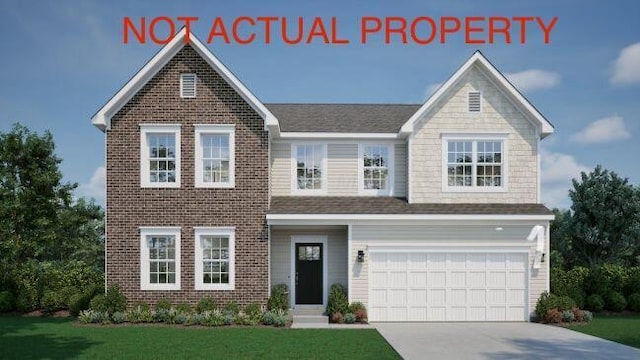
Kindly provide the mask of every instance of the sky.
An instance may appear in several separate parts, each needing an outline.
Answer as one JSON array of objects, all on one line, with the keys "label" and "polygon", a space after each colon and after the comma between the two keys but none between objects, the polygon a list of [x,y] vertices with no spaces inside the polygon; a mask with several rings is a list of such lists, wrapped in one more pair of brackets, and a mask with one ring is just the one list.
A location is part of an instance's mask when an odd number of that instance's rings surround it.
[{"label": "sky", "polygon": [[[262,102],[421,103],[476,50],[481,50],[555,126],[555,133],[542,141],[542,200],[547,206],[565,208],[571,205],[567,195],[572,179],[600,164],[639,185],[640,171],[636,154],[640,153],[640,3],[635,0],[607,2],[591,0],[554,1],[429,1],[425,0],[385,1],[161,1],[50,1],[0,0],[0,32],[4,34],[0,67],[0,132],[8,131],[16,121],[38,132],[49,130],[53,134],[65,181],[78,183],[77,195],[91,197],[104,204],[104,134],[90,124],[90,117],[161,48],[155,44],[123,43],[123,18],[197,16],[199,20],[192,30],[200,39],[206,39],[214,17],[230,22],[240,16],[272,16],[337,18],[340,35],[355,40],[349,45],[314,44],[291,46],[277,41],[267,44],[257,41],[247,45],[215,43],[207,45]],[[366,44],[359,44],[359,19],[364,16],[401,16],[410,20],[420,16],[522,16],[559,17],[548,44],[543,44],[541,31],[529,31],[527,43],[472,45],[459,36],[451,36],[445,44],[384,44],[379,37]]]}]

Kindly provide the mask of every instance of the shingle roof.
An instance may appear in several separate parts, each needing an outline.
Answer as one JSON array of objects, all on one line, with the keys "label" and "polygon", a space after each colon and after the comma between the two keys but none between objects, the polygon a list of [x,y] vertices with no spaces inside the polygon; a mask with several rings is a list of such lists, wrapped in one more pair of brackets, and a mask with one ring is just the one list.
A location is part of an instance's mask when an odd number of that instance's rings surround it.
[{"label": "shingle roof", "polygon": [[397,133],[405,122],[420,108],[421,104],[275,104],[264,104],[278,119],[281,131],[286,132],[331,132],[354,133]]},{"label": "shingle roof", "polygon": [[405,198],[381,197],[325,197],[315,196],[311,197],[293,196],[272,197],[269,214],[449,214],[472,215],[549,215],[553,214],[548,208],[541,204],[500,204],[496,203],[480,204],[465,203],[457,204],[430,203],[426,204],[409,204]]}]

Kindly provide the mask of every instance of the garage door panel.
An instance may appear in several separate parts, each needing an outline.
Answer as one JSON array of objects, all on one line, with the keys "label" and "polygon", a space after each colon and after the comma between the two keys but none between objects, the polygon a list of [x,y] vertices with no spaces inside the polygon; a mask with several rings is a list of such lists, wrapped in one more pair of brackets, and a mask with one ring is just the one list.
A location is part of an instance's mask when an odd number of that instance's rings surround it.
[{"label": "garage door panel", "polygon": [[370,312],[369,316],[371,321],[524,321],[526,316],[528,255],[524,253],[488,253],[404,252],[374,252],[370,255]]}]

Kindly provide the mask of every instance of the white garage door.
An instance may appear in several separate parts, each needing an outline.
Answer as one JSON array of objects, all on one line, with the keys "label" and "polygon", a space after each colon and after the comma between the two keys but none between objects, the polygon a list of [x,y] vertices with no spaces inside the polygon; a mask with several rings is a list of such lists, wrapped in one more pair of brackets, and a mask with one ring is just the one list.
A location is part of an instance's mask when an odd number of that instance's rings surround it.
[{"label": "white garage door", "polygon": [[476,253],[392,252],[370,252],[370,274],[369,321],[526,321],[527,283],[527,253]]}]

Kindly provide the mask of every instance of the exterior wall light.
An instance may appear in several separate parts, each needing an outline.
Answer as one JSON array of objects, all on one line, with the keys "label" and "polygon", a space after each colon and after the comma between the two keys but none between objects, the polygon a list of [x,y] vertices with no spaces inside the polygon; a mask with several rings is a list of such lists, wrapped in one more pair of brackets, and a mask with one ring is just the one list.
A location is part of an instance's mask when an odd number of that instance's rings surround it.
[{"label": "exterior wall light", "polygon": [[364,261],[364,251],[362,250],[358,250],[357,257],[357,261],[361,263],[365,262]]}]

